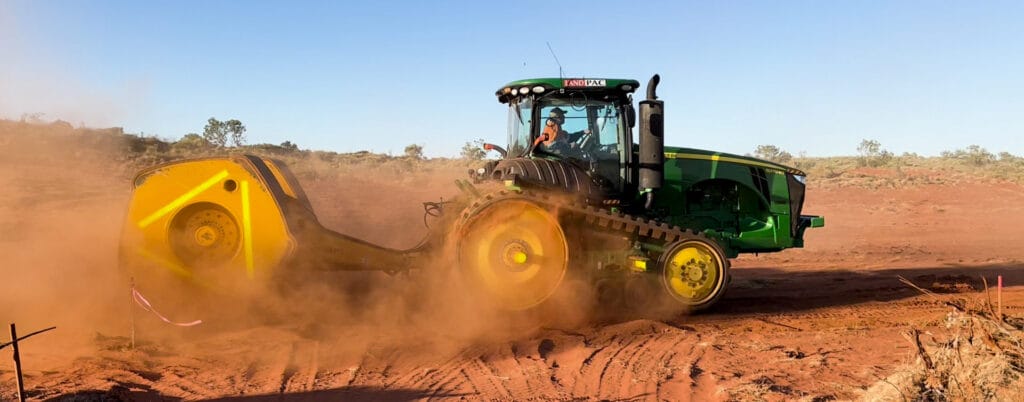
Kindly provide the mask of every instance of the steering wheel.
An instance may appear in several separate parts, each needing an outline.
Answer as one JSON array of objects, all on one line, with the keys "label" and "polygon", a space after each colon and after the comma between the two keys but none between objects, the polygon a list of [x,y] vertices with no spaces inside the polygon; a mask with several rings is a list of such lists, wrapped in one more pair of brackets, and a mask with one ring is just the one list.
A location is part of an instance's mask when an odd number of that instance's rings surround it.
[{"label": "steering wheel", "polygon": [[596,136],[592,130],[590,133],[586,133],[581,135],[581,136],[577,141],[577,147],[581,153],[587,154],[591,153],[597,145]]}]

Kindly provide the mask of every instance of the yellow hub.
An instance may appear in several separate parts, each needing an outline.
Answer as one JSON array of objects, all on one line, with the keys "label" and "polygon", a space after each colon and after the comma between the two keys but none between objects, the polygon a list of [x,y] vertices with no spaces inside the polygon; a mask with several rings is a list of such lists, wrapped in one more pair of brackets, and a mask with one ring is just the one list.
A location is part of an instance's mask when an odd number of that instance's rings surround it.
[{"label": "yellow hub", "polygon": [[457,253],[461,269],[473,287],[478,288],[501,307],[512,310],[526,309],[540,304],[553,294],[563,279],[568,267],[568,248],[565,236],[557,220],[545,209],[529,201],[518,199],[506,199],[492,203],[472,217],[461,227]]},{"label": "yellow hub", "polygon": [[526,268],[525,264],[528,260],[528,256],[529,250],[528,246],[521,241],[513,241],[506,244],[504,247],[502,262],[509,271],[520,271]]},{"label": "yellow hub", "polygon": [[171,249],[180,260],[191,267],[220,264],[231,259],[239,250],[241,243],[241,235],[238,224],[228,211],[218,205],[211,203],[196,203],[185,208],[172,218],[168,234],[168,238]]},{"label": "yellow hub", "polygon": [[689,240],[671,248],[666,257],[663,275],[664,282],[671,295],[676,299],[688,305],[699,305],[707,302],[714,298],[721,290],[723,283],[725,261],[709,244],[700,240]]},{"label": "yellow hub", "polygon": [[209,226],[204,225],[200,227],[195,230],[195,239],[197,244],[201,246],[207,247],[212,245],[216,243],[219,237],[216,230]]}]

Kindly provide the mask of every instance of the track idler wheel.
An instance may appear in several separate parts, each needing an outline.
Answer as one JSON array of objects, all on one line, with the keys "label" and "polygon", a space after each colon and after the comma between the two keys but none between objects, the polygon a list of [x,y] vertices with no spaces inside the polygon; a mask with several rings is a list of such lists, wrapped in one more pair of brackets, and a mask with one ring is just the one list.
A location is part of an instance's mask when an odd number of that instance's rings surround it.
[{"label": "track idler wheel", "polygon": [[725,292],[728,274],[729,262],[721,248],[716,242],[703,235],[691,235],[669,245],[662,257],[662,282],[669,295],[692,311],[704,309],[715,303]]},{"label": "track idler wheel", "polygon": [[479,291],[501,308],[509,310],[525,310],[543,303],[553,295],[565,276],[568,268],[568,248],[566,236],[555,216],[540,205],[523,199],[509,198],[495,201],[483,206],[466,220],[459,229],[457,245],[457,255],[460,269],[469,286]]}]

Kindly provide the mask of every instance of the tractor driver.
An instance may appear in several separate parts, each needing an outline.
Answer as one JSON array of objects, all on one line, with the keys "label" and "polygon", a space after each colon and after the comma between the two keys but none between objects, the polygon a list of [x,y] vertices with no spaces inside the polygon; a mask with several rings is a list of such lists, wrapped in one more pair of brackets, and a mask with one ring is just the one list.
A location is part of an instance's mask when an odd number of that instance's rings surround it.
[{"label": "tractor driver", "polygon": [[541,134],[535,142],[543,144],[548,151],[562,155],[568,156],[572,152],[579,152],[577,142],[583,136],[592,133],[588,128],[581,131],[570,133],[562,129],[562,126],[565,122],[565,111],[557,107],[549,111],[549,115]]}]

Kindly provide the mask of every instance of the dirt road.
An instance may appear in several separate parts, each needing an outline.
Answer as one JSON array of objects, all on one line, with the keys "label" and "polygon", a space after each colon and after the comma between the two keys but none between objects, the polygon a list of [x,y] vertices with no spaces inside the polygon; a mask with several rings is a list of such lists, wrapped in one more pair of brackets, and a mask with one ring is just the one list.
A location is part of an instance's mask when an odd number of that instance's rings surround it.
[{"label": "dirt road", "polygon": [[[137,349],[127,350],[127,295],[116,270],[116,245],[121,211],[127,199],[126,173],[102,160],[71,163],[52,156],[7,155],[0,159],[0,209],[2,261],[0,268],[0,323],[16,322],[24,331],[55,324],[59,330],[23,343],[27,387],[32,398],[70,398],[74,400],[398,400],[829,400],[854,398],[913,357],[901,331],[911,327],[938,331],[947,310],[943,300],[980,297],[981,279],[1003,275],[1008,286],[1004,299],[1008,313],[1024,316],[1024,251],[1018,241],[1024,222],[1024,186],[995,182],[921,186],[902,189],[815,188],[812,177],[805,211],[827,215],[827,227],[809,232],[806,249],[736,259],[731,290],[712,313],[663,319],[603,319],[572,326],[550,326],[512,332],[501,326],[477,326],[480,317],[445,317],[424,307],[397,314],[382,305],[411,303],[387,292],[415,286],[364,275],[343,278],[353,283],[383,286],[371,297],[384,301],[362,311],[326,306],[321,313],[252,327],[216,331],[168,329],[146,322]],[[420,234],[406,223],[421,221],[419,202],[454,193],[449,172],[431,175],[426,186],[407,182],[379,183],[367,172],[334,178],[302,181],[324,223],[337,230],[397,247],[412,245]],[[14,376],[9,350],[0,351],[0,400],[14,399]],[[927,297],[898,282],[899,275],[940,294]]]}]

